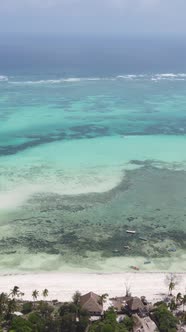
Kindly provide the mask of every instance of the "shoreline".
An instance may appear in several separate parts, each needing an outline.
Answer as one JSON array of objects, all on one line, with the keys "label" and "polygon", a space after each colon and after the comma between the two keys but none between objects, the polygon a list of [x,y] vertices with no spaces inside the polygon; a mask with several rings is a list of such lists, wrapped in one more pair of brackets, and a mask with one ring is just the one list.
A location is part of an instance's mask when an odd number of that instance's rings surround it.
[{"label": "shoreline", "polygon": [[[83,294],[92,291],[100,295],[108,292],[109,297],[121,296],[125,295],[125,291],[126,285],[130,287],[130,290],[133,296],[146,296],[148,301],[153,302],[159,301],[168,294],[168,286],[165,280],[166,276],[171,273],[161,272],[136,272],[114,273],[91,273],[47,272],[39,273],[4,274],[6,273],[0,274],[0,292],[7,292],[16,285],[25,294],[23,298],[25,300],[32,300],[32,292],[36,289],[41,293],[44,288],[48,288],[49,294],[47,300],[70,301],[74,293],[78,290]],[[178,272],[177,274],[178,284],[173,291],[175,295],[179,292],[184,293],[186,285],[186,273]],[[42,300],[42,296],[39,296],[38,300]]]},{"label": "shoreline", "polygon": [[[186,254],[184,250],[178,249],[177,248],[176,253],[171,253],[170,256],[155,258],[138,255],[139,256],[126,256],[102,257],[100,252],[88,252],[86,257],[78,255],[64,256],[57,254],[43,254],[45,253],[29,254],[26,253],[18,254],[1,255],[0,260],[0,267],[1,265],[0,275],[20,275],[52,273],[54,270],[56,273],[89,274],[118,274],[138,272],[139,273],[177,273],[178,270],[181,273],[186,273],[186,269],[183,263],[186,259]],[[143,264],[147,259],[151,260],[149,264]],[[135,266],[140,270],[136,271],[130,267]]]},{"label": "shoreline", "polygon": [[102,275],[106,276],[111,275],[129,275],[133,274],[137,275],[141,275],[145,274],[146,275],[150,274],[170,275],[168,274],[185,275],[186,277],[186,271],[179,271],[177,272],[173,271],[169,271],[163,270],[161,271],[127,271],[119,272],[121,271],[115,272],[101,272],[95,271],[91,272],[85,271],[87,272],[75,271],[74,272],[68,271],[62,271],[64,272],[56,271],[58,272],[50,271],[43,271],[35,272],[37,271],[29,272],[24,271],[14,272],[0,272],[0,278],[6,276],[14,276],[33,275],[31,276],[38,275],[69,275],[67,274],[74,275]]}]

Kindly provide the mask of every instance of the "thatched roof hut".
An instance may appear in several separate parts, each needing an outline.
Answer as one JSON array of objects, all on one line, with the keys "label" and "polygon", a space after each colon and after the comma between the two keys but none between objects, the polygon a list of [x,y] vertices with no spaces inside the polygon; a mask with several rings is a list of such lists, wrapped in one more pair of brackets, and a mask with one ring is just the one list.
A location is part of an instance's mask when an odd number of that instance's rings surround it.
[{"label": "thatched roof hut", "polygon": [[92,292],[90,292],[86,294],[81,296],[80,300],[80,304],[83,309],[87,310],[90,314],[94,316],[101,315],[103,312],[103,305],[101,303],[101,297],[98,295]]},{"label": "thatched roof hut", "polygon": [[128,307],[128,309],[132,312],[134,312],[143,311],[145,307],[140,298],[136,297],[131,297],[130,299],[126,301],[126,303]]},{"label": "thatched roof hut", "polygon": [[121,297],[117,297],[113,298],[110,299],[112,303],[112,305],[117,312],[122,312],[127,302],[127,300],[131,299],[131,296],[125,296]]}]

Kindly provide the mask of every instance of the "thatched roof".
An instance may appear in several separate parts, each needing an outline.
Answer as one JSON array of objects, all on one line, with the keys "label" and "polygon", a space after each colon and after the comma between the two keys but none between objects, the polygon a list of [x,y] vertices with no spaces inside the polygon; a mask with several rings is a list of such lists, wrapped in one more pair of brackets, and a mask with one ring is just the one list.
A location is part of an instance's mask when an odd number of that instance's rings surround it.
[{"label": "thatched roof", "polygon": [[83,309],[85,309],[90,312],[97,312],[102,313],[103,309],[103,305],[100,304],[101,297],[98,295],[92,292],[90,292],[86,294],[82,296],[81,295],[80,303]]},{"label": "thatched roof", "polygon": [[127,300],[131,299],[131,296],[125,296],[121,297],[117,297],[109,299],[113,302],[112,303],[113,307],[118,311],[122,311],[122,309],[125,305],[127,301]]},{"label": "thatched roof", "polygon": [[144,309],[144,305],[140,299],[141,298],[135,297],[130,298],[127,302],[126,300],[128,306],[131,311],[135,311]]}]

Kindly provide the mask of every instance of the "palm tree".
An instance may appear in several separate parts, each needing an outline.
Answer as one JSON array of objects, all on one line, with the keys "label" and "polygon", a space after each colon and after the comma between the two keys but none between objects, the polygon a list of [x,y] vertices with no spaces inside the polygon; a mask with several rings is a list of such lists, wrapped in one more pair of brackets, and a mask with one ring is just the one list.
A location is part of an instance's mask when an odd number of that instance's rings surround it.
[{"label": "palm tree", "polygon": [[171,281],[170,280],[169,287],[169,295],[173,296],[172,295],[172,292],[175,287],[175,282]]},{"label": "palm tree", "polygon": [[19,297],[19,296],[21,293],[18,286],[14,286],[14,287],[11,291],[9,295],[10,296],[12,296],[12,298]]},{"label": "palm tree", "polygon": [[172,311],[176,310],[177,306],[177,303],[176,303],[174,298],[173,298],[170,303],[169,306],[170,310]]},{"label": "palm tree", "polygon": [[126,288],[125,296],[127,297],[131,296],[131,286],[129,282],[127,281],[125,284],[125,290]]},{"label": "palm tree", "polygon": [[76,306],[80,304],[81,294],[79,291],[76,291],[73,296],[72,298],[73,302]]},{"label": "palm tree", "polygon": [[170,297],[172,294],[172,290],[176,288],[175,287],[179,284],[180,280],[180,277],[174,273],[169,273],[171,274],[166,275],[165,279],[165,283],[166,283],[168,287]]},{"label": "palm tree", "polygon": [[80,307],[81,293],[79,291],[77,291],[73,294],[72,299],[76,309],[76,320],[79,321],[80,317],[80,313],[81,309]]},{"label": "palm tree", "polygon": [[108,295],[109,294],[105,293],[101,295],[99,300],[98,301],[99,304],[102,305],[105,303],[108,296]]},{"label": "palm tree", "polygon": [[1,293],[0,296],[0,318],[2,317],[6,310],[8,299],[8,298],[7,294],[3,293]]},{"label": "palm tree", "polygon": [[177,305],[180,305],[182,301],[182,294],[179,292],[176,297],[176,301]]},{"label": "palm tree", "polygon": [[36,301],[39,295],[39,291],[35,290],[32,292],[32,294],[33,300]]},{"label": "palm tree", "polygon": [[47,297],[49,292],[47,291],[49,290],[45,289],[42,291],[43,298],[46,298]]},{"label": "palm tree", "polygon": [[14,310],[15,311],[17,307],[16,301],[14,298],[8,301],[7,310],[7,318],[8,320],[13,312],[14,314]]}]

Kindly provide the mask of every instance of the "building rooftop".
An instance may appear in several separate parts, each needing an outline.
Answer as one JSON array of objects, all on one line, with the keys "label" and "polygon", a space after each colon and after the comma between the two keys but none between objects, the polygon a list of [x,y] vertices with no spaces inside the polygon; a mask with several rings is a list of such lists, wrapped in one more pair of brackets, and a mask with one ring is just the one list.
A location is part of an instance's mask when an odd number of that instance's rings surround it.
[{"label": "building rooftop", "polygon": [[144,308],[145,307],[140,298],[136,297],[132,297],[126,301],[127,304],[129,309],[132,311],[143,310]]},{"label": "building rooftop", "polygon": [[102,313],[103,309],[103,305],[101,303],[101,297],[98,295],[92,292],[90,292],[86,294],[81,296],[80,303],[83,309],[85,309],[90,312],[95,312]]}]

